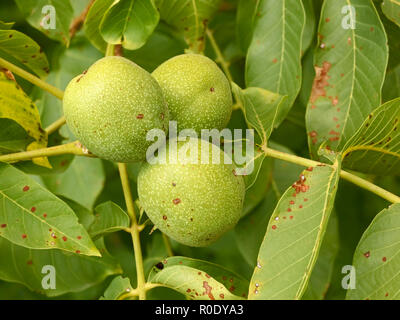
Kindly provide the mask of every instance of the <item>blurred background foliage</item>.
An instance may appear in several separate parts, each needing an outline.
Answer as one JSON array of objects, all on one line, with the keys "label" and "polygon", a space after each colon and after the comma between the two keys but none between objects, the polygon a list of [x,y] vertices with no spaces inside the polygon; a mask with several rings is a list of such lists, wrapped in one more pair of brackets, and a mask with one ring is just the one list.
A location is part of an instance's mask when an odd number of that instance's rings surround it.
[{"label": "blurred background foliage", "polygon": [[[250,279],[258,252],[269,218],[280,196],[298,177],[302,167],[277,160],[267,160],[261,169],[256,193],[248,195],[249,212],[233,230],[224,235],[219,241],[207,248],[190,248],[172,241],[173,254],[202,259],[222,265]],[[329,226],[319,258],[304,299],[344,299],[346,291],[341,288],[342,266],[352,263],[353,253],[362,234],[377,213],[389,205],[385,201],[342,180],[336,199],[335,214]],[[49,174],[31,163],[20,164],[19,168],[31,173],[41,173],[42,177],[34,176],[38,181],[56,194],[83,204],[90,211],[99,204],[110,200],[124,208],[125,204],[117,167],[109,162],[97,159],[79,159],[72,156],[61,156],[51,160],[59,173]],[[50,68],[46,81],[63,90],[71,79],[85,70],[104,54],[94,47],[87,37],[83,28],[76,33],[67,45],[61,41],[51,39],[28,23],[14,0],[1,0],[0,5],[0,21],[15,22],[14,29],[24,33],[36,41],[43,50],[48,59]],[[303,53],[303,84],[294,105],[287,118],[273,134],[270,145],[278,149],[305,157],[309,156],[304,118],[314,75],[313,52],[316,42],[316,30],[322,0],[303,0],[307,13],[306,47]],[[237,37],[237,14],[238,0],[222,0],[215,16],[208,24],[226,60],[230,62],[230,70],[236,83],[244,88],[245,54]],[[185,51],[186,45],[182,35],[161,20],[144,46],[134,51],[124,50],[123,55],[151,72],[164,61]],[[117,259],[123,270],[123,276],[129,278],[133,287],[137,284],[130,234],[119,232],[105,236],[106,248]],[[33,99],[39,108],[42,123],[45,128],[62,115],[62,104],[58,99],[17,77],[18,82]],[[159,230],[149,235],[152,226],[148,226],[142,234],[143,253],[146,273],[168,254]],[[0,281],[0,299],[49,299],[44,296],[30,291],[20,284]],[[99,299],[113,278],[109,277],[104,281],[81,292],[67,294],[51,299]],[[400,66],[399,42],[390,41],[391,57],[387,81]],[[166,288],[157,288],[149,293],[149,299],[183,299],[182,295]],[[400,190],[400,178],[364,177],[382,186],[390,186],[391,190]],[[70,0],[73,11],[70,21],[80,15],[91,0]],[[50,145],[73,139],[67,128],[63,126],[60,136],[57,132],[50,137]],[[233,113],[229,128],[247,128],[240,109]],[[380,13],[390,39],[400,39],[398,28]],[[384,101],[399,96],[400,88],[386,85],[384,89]],[[139,165],[129,165],[132,188],[136,193],[136,176]],[[215,53],[207,38],[204,53],[215,60]],[[8,58],[22,68],[26,67],[6,55],[0,49],[0,56]]]}]

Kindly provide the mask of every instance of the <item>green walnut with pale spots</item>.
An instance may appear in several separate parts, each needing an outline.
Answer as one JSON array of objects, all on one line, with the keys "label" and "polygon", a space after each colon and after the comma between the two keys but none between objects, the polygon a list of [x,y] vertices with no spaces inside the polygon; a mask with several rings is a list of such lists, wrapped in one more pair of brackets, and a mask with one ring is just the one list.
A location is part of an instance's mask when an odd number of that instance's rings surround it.
[{"label": "green walnut with pale spots", "polygon": [[[145,163],[141,169],[138,178],[138,191],[140,204],[156,227],[173,239],[185,245],[197,247],[206,246],[217,240],[222,234],[235,226],[241,215],[245,192],[245,186],[243,177],[236,174],[235,166],[231,164],[223,164],[224,156],[229,157],[217,146],[205,141],[192,138],[188,143],[178,142],[177,147],[179,155],[176,162],[170,160],[169,156],[172,151],[171,141],[163,148],[158,151],[158,158],[166,157],[167,161],[155,164]],[[203,157],[210,160],[208,164],[201,163],[201,143],[206,143],[205,150],[211,150]],[[197,147],[197,155],[193,158],[199,160],[195,164],[182,155],[187,151],[189,155],[193,155]],[[212,150],[221,161],[217,164],[212,164]]]},{"label": "green walnut with pale spots", "polygon": [[200,134],[202,129],[216,129],[220,130],[226,127],[230,119],[232,111],[232,97],[230,85],[228,80],[224,74],[213,61],[203,55],[193,54],[184,54],[172,58],[160,65],[152,74],[161,86],[168,104],[170,112],[171,120],[177,121],[179,130],[186,129],[193,129]]},{"label": "green walnut with pale spots", "polygon": [[146,71],[128,59],[121,57],[105,57],[93,64],[87,71],[71,80],[65,91],[63,102],[63,107],[68,126],[81,143],[85,146],[94,154],[101,158],[118,162],[137,162],[145,159],[147,149],[153,141],[146,141],[146,133],[153,128],[167,130],[169,117],[167,106],[160,87],[155,79]]}]

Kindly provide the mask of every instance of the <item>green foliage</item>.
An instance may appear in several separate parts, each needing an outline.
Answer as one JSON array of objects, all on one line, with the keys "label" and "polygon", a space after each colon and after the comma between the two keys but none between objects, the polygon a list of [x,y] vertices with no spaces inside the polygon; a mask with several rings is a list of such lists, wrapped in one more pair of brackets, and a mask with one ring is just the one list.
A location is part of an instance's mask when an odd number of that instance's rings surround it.
[{"label": "green foliage", "polygon": [[343,6],[348,5],[348,1],[343,0],[333,1],[324,1],[322,9],[318,32],[319,36],[314,55],[314,62],[316,74],[307,110],[306,118],[310,149],[314,157],[317,157],[318,150],[323,143],[334,150],[342,150],[344,146],[361,125],[366,116],[381,104],[381,92],[388,60],[388,51],[386,35],[381,21],[372,1],[355,0],[349,1],[357,13],[355,29],[338,27],[342,22],[343,16],[338,14]]},{"label": "green foliage", "polygon": [[[353,264],[358,272],[357,276],[361,280],[355,290],[348,291],[347,295],[347,299],[372,299],[376,300],[391,299],[398,300],[397,296],[400,288],[397,279],[397,272],[399,245],[398,234],[396,230],[399,224],[400,208],[400,204],[395,204],[381,211],[374,219],[363,235],[356,250],[355,249]],[[384,234],[383,238],[380,234]]]},{"label": "green foliage", "polygon": [[1,180],[0,183],[0,194],[3,205],[0,212],[1,226],[1,236],[16,244],[27,248],[38,249],[44,249],[57,248],[71,252],[89,255],[99,256],[100,254],[82,225],[80,225],[74,213],[65,203],[22,172],[5,163],[0,165]]},{"label": "green foliage", "polygon": [[287,189],[279,201],[270,219],[264,239],[261,245],[249,291],[249,299],[300,299],[306,288],[314,265],[317,259],[325,231],[333,205],[337,186],[340,168],[316,167],[302,173],[298,182]]},{"label": "green foliage", "polygon": [[[28,0],[0,1],[0,299],[57,299],[124,300],[149,299],[212,300],[277,299],[330,300],[399,299],[400,285],[399,270],[400,177],[400,2],[396,0]],[[167,134],[168,120],[177,120],[179,128],[242,130],[242,152],[255,151],[246,163],[199,165],[185,162],[193,150],[180,137],[179,149],[187,152],[182,163],[150,164],[143,161],[150,142],[145,137],[155,126]],[[103,61],[123,61],[128,68],[117,68]],[[212,143],[227,146],[231,139],[223,138]],[[47,289],[46,284],[54,276],[55,289]],[[172,150],[161,149],[154,155],[159,157]],[[207,143],[222,156],[222,148]],[[142,161],[126,164],[114,161]],[[191,63],[175,63],[188,58]],[[345,282],[356,285],[345,289]],[[237,176],[239,169],[247,175]]]},{"label": "green foliage", "polygon": [[347,167],[351,169],[368,173],[383,175],[400,175],[400,169],[399,163],[400,157],[400,133],[399,129],[400,115],[400,99],[395,99],[375,109],[368,117],[354,136],[349,141],[345,146],[343,166]]},{"label": "green foliage", "polygon": [[[35,139],[25,148],[29,150],[42,148],[47,146],[47,134],[42,128],[38,110],[33,102],[16,82],[12,74],[0,72],[0,120],[4,125],[3,129],[5,134],[7,134],[7,126],[12,125],[14,129],[19,124],[18,130],[10,136],[6,135],[1,138],[9,145],[8,137],[12,140],[16,138],[14,135],[21,137],[21,134],[26,137],[22,139],[25,140]],[[35,163],[40,165],[50,167],[47,158],[35,159]],[[22,131],[20,127],[24,128],[25,134]],[[11,119],[14,123],[10,124]],[[21,144],[17,147],[21,148]]]},{"label": "green foliage", "polygon": [[105,12],[100,24],[100,32],[105,41],[112,44],[122,44],[123,47],[130,50],[134,50],[142,47],[157,25],[159,20],[159,14],[152,1],[142,0],[122,0],[115,3]]},{"label": "green foliage", "polygon": [[204,51],[205,39],[205,32],[207,24],[216,12],[221,1],[222,0],[186,0],[178,1],[156,0],[156,5],[159,10],[161,19],[178,30],[184,37],[188,45],[189,50],[196,53]]},{"label": "green foliage", "polygon": [[154,267],[149,276],[149,281],[171,288],[185,295],[188,299],[205,300],[235,300],[242,299],[246,296],[248,288],[248,282],[238,275],[220,266],[204,261],[191,259],[183,257],[173,257],[164,260],[159,264]]},{"label": "green foliage", "polygon": [[4,52],[9,55],[12,56],[24,65],[41,77],[46,77],[49,71],[49,67],[46,55],[44,54],[42,50],[36,42],[29,37],[19,31],[6,29],[7,30],[3,30],[0,26],[0,51]]},{"label": "green foliage", "polygon": [[[305,20],[304,8],[301,1],[293,0],[278,1],[272,0],[262,0],[258,10],[258,15],[254,27],[253,36],[247,53],[245,77],[247,87],[259,87],[279,94],[283,96],[287,95],[288,98],[282,107],[282,111],[277,119],[277,123],[281,123],[291,108],[300,88],[301,84],[302,72],[301,73],[302,38],[304,30]],[[259,68],[261,64],[264,68]]]},{"label": "green foliage", "polygon": [[[61,42],[68,46],[70,42],[69,27],[73,17],[73,9],[69,1],[59,0],[16,0],[15,1],[18,7],[25,17],[27,22],[35,28],[42,32],[50,38]],[[54,27],[53,29],[50,19],[55,18]],[[48,23],[50,27],[46,27]],[[53,12],[54,17],[51,16]]]}]

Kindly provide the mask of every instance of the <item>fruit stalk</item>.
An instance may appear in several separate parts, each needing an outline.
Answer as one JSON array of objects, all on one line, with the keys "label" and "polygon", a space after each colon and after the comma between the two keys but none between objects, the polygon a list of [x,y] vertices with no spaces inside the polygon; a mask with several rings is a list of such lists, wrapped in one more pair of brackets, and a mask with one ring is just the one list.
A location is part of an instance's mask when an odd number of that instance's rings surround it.
[{"label": "fruit stalk", "polygon": [[63,91],[45,82],[39,78],[26,71],[7,61],[1,58],[0,59],[0,66],[9,70],[24,79],[39,87],[44,90],[48,92],[56,97],[61,100],[63,99]]},{"label": "fruit stalk", "polygon": [[66,120],[64,116],[63,116],[57,120],[50,125],[45,129],[48,135],[52,134],[65,124],[66,124]]},{"label": "fruit stalk", "polygon": [[215,39],[211,30],[207,28],[206,32],[207,36],[208,37],[216,55],[216,57],[215,61],[220,64],[226,75],[230,83],[234,80],[230,72],[229,67],[229,62],[225,60],[219,47]]},{"label": "fruit stalk", "polygon": [[169,257],[175,256],[174,255],[171,244],[170,240],[166,234],[162,233],[163,241],[167,251]]},{"label": "fruit stalk", "polygon": [[146,300],[146,283],[144,273],[143,260],[140,239],[140,233],[137,222],[132,194],[126,164],[122,163],[119,163],[118,166],[120,174],[127,210],[131,220],[131,224],[130,231],[132,238],[133,245],[136,265],[137,277],[137,289],[139,293],[139,300]]}]

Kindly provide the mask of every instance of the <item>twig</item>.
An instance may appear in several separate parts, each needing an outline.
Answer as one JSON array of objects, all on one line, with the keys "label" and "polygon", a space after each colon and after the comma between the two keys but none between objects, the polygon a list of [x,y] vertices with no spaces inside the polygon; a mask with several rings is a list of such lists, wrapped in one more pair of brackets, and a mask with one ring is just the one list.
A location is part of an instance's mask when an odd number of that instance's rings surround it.
[{"label": "twig", "polygon": [[78,17],[75,18],[72,22],[69,29],[69,35],[71,39],[74,37],[77,32],[81,29],[83,25],[89,10],[95,0],[91,0],[89,4],[87,6]]}]

